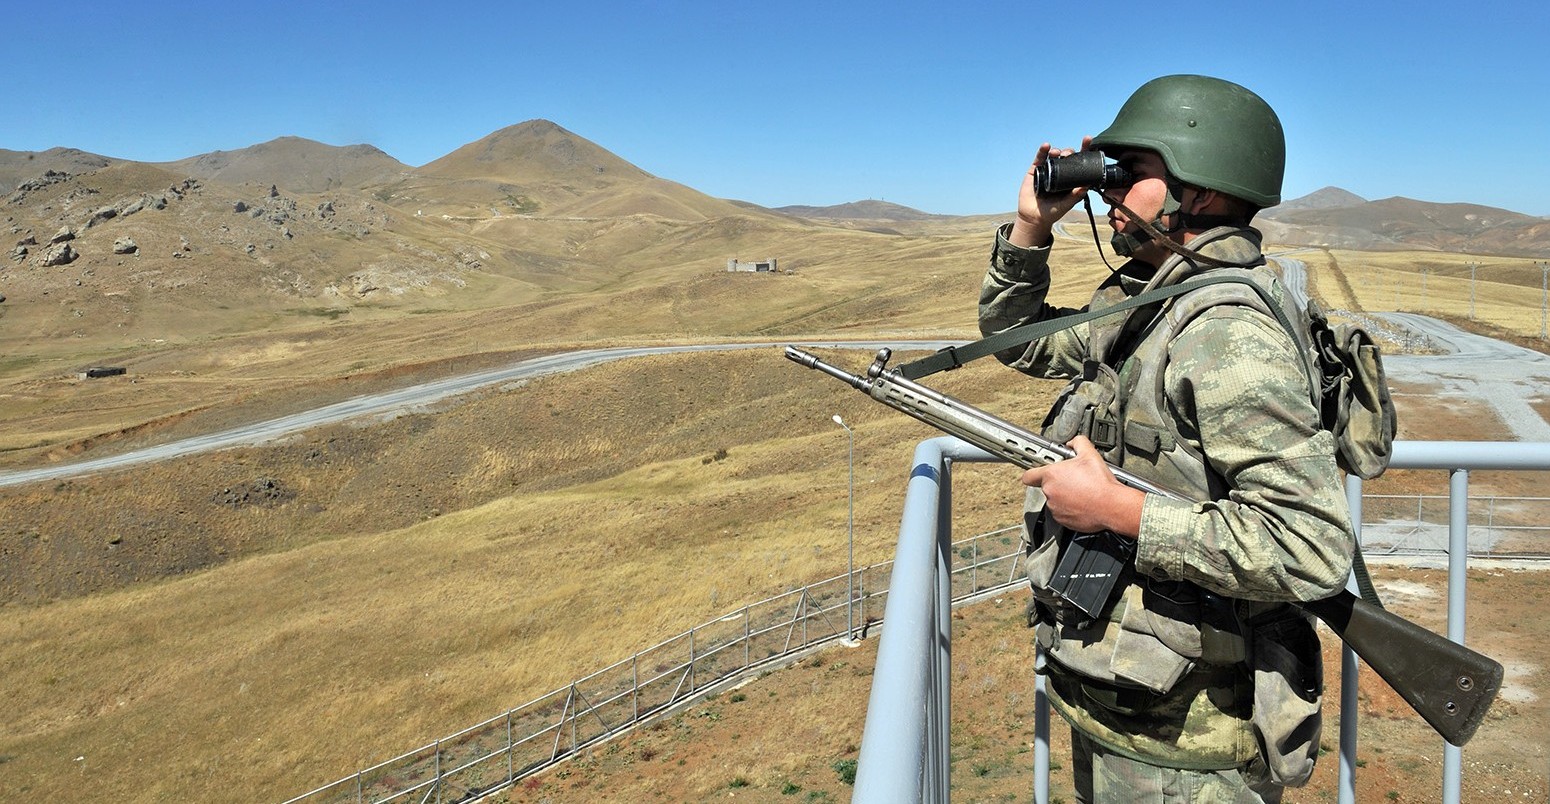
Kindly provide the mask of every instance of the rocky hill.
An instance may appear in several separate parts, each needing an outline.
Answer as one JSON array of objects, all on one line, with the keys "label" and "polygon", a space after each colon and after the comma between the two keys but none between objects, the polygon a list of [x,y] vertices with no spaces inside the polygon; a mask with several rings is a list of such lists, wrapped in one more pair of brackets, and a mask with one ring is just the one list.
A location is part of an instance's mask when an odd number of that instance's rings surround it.
[{"label": "rocky hill", "polygon": [[235,151],[218,151],[165,164],[168,169],[208,181],[236,184],[272,185],[290,192],[315,193],[344,188],[359,189],[391,181],[409,170],[407,166],[371,145],[332,146],[299,137],[283,137]]},{"label": "rocky hill", "polygon": [[70,148],[53,148],[42,152],[25,152],[0,149],[0,193],[12,192],[25,182],[39,180],[51,173],[77,174],[97,170],[108,166],[118,160]]},{"label": "rocky hill", "polygon": [[428,213],[479,218],[504,215],[582,218],[603,218],[645,214],[672,220],[700,221],[723,216],[749,214],[749,209],[655,176],[582,137],[546,120],[534,120],[504,128],[420,167],[400,180],[376,189],[381,197]]},{"label": "rocky hill", "polygon": [[919,220],[940,220],[952,217],[923,212],[903,205],[877,200],[866,200],[829,206],[816,206],[794,205],[778,207],[776,211],[801,217],[839,219],[861,219],[902,221]]}]

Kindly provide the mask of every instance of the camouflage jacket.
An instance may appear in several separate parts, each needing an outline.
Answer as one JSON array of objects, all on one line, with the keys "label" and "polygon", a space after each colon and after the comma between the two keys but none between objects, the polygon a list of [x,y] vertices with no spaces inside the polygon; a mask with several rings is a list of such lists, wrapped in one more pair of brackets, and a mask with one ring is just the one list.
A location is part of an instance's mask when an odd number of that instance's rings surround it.
[{"label": "camouflage jacket", "polygon": [[[1355,544],[1331,435],[1321,430],[1300,348],[1280,324],[1227,285],[1201,290],[1163,304],[1077,326],[998,356],[1003,362],[1033,376],[1073,380],[1046,419],[1045,433],[1058,441],[1087,433],[1112,463],[1206,502],[1188,503],[1148,494],[1136,545],[1134,583],[1122,593],[1107,623],[1054,622],[1050,614],[1059,607],[1048,598],[1040,639],[1050,658],[1052,700],[1072,725],[1122,755],[1175,767],[1223,768],[1243,764],[1256,753],[1249,723],[1253,696],[1251,676],[1242,665],[1201,654],[1198,600],[1179,607],[1175,588],[1196,589],[1233,601],[1282,602],[1322,598],[1342,588]],[[1008,243],[1001,231],[980,295],[980,327],[987,336],[1023,324],[1081,312],[1048,304],[1048,248],[1020,249]],[[1094,309],[1198,275],[1201,270],[1175,255],[1156,270],[1129,262],[1100,285],[1086,309]],[[1193,240],[1190,247],[1215,258],[1251,264],[1261,257],[1257,231],[1222,227]],[[1122,712],[1094,703],[1094,689],[1130,691],[1139,686],[1151,694],[1144,712]],[[1028,559],[1036,600],[1040,599],[1040,573],[1051,570],[1056,546]],[[1246,269],[1255,281],[1284,295],[1272,270]],[[1271,605],[1239,604],[1238,617],[1265,612]],[[1033,523],[1043,498],[1032,489],[1029,521]]]}]

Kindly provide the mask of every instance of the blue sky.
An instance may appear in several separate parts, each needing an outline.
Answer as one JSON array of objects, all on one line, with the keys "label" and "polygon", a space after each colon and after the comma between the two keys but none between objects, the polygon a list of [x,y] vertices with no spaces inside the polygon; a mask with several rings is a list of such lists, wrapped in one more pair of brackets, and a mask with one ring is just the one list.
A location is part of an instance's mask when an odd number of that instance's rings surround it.
[{"label": "blue sky", "polygon": [[1287,199],[1334,184],[1372,200],[1397,195],[1437,202],[1470,202],[1550,217],[1550,3],[1534,0],[1225,3],[861,2],[496,2],[102,2],[83,0],[63,6],[13,2],[4,81],[10,88],[0,148],[29,151],[66,146],[130,160],[165,161],[296,135],[336,145],[371,143],[409,165],[421,165],[505,126],[536,118],[549,119],[647,170],[711,194],[773,206],[881,199],[940,214],[994,213],[1013,209],[1018,180],[1041,140],[1071,145],[1105,127],[1131,90],[1158,74],[1202,73],[1237,81],[1264,96],[1281,116],[1288,138]]}]

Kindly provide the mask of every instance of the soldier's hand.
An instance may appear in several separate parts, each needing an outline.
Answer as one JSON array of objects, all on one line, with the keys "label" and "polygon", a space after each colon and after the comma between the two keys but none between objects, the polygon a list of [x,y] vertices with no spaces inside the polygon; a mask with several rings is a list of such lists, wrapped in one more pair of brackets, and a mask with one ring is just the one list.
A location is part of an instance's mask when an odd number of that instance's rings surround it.
[{"label": "soldier's hand", "polygon": [[1084,436],[1078,436],[1068,444],[1076,451],[1075,457],[1048,465],[1029,469],[1020,478],[1024,485],[1040,488],[1046,498],[1046,510],[1060,524],[1076,532],[1091,533],[1107,530],[1122,536],[1134,538],[1139,534],[1144,493],[1120,483],[1090,440]]}]

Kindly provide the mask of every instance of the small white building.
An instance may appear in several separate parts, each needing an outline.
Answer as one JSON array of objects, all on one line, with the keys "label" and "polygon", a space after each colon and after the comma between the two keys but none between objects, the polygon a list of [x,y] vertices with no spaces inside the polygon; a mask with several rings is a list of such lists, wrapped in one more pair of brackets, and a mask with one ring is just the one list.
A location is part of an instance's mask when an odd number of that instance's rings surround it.
[{"label": "small white building", "polygon": [[735,258],[727,260],[727,272],[742,272],[773,273],[778,272],[777,260],[773,258],[749,262],[742,262]]}]

